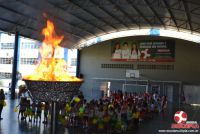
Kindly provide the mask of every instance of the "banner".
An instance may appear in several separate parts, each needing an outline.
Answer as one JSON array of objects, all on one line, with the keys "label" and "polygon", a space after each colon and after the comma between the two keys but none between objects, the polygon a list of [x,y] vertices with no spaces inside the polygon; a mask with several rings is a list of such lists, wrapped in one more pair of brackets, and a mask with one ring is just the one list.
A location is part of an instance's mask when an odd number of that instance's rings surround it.
[{"label": "banner", "polygon": [[160,40],[142,41],[127,41],[121,40],[123,41],[118,41],[112,42],[112,61],[135,61],[154,62],[174,62],[175,60],[175,41],[173,40]]}]

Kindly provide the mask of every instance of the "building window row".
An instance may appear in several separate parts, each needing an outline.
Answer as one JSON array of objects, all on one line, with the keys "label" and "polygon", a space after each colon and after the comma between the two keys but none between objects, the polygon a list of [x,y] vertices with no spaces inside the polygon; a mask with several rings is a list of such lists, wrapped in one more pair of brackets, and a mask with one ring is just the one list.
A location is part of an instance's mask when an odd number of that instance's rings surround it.
[{"label": "building window row", "polygon": [[12,58],[0,58],[0,64],[12,64]]},{"label": "building window row", "polygon": [[1,43],[0,48],[3,49],[14,49],[14,43]]},{"label": "building window row", "polygon": [[31,43],[23,42],[21,44],[21,49],[39,49],[40,45],[39,43],[34,43],[36,42]]},{"label": "building window row", "polygon": [[76,66],[77,64],[77,59],[76,58],[72,58],[71,61],[71,66]]},{"label": "building window row", "polygon": [[[20,63],[23,64],[27,64],[32,65],[37,63],[38,59],[36,58],[21,58]],[[12,58],[0,58],[0,64],[12,64]]]},{"label": "building window row", "polygon": [[[31,43],[23,43],[25,42],[21,43],[21,49],[39,49],[40,45],[39,43],[33,43],[35,42]],[[3,49],[14,49],[14,43],[0,43],[0,48]]]},{"label": "building window row", "polygon": [[4,72],[0,72],[0,79],[9,79],[13,76],[12,75],[11,73]]},{"label": "building window row", "polygon": [[37,63],[38,59],[36,58],[21,58],[20,63],[23,64],[27,64],[32,65]]}]

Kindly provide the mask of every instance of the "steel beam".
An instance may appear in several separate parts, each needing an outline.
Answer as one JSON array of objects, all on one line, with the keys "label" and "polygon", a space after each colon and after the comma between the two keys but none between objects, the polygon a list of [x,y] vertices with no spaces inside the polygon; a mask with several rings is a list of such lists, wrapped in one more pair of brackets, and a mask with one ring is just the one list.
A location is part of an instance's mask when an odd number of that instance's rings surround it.
[{"label": "steel beam", "polygon": [[[74,29],[79,29],[79,31],[81,31],[91,35],[96,36],[96,35],[91,34],[93,33],[88,33],[88,32],[83,30],[83,29],[78,28],[78,27],[71,24],[64,19],[58,16],[54,16],[52,14],[49,14],[54,17],[51,17],[55,19],[56,19],[64,24],[66,24],[73,28]],[[36,7],[31,5],[25,0],[24,1],[20,0],[21,1],[17,1],[25,5],[30,7],[35,10],[38,11],[42,14],[44,12],[43,9],[38,8],[40,7]],[[77,35],[77,33],[72,33],[74,32],[66,31],[69,33],[75,35]],[[83,37],[79,36],[82,38],[85,38]],[[59,28],[62,29],[64,28]],[[47,12],[48,14],[48,11]]]},{"label": "steel beam", "polygon": [[111,13],[107,11],[104,7],[105,6],[99,5],[98,4],[98,3],[93,0],[91,0],[91,4],[92,3],[100,9],[111,17],[113,18],[123,25],[128,28],[128,25],[126,24],[118,18]]},{"label": "steel beam", "polygon": [[[78,16],[74,14],[72,14],[68,12],[68,14],[80,20],[86,24],[92,25],[91,26],[96,28],[104,32],[105,33],[107,33],[107,31],[96,25],[90,22],[89,22],[83,17]],[[65,12],[66,12],[64,8],[53,3],[49,1],[48,2],[53,5],[57,8],[59,8]]]},{"label": "steel beam", "polygon": [[155,16],[159,21],[164,28],[166,28],[166,27],[162,19],[161,19],[156,11],[148,0],[144,0],[144,1],[149,8],[153,13]]},{"label": "steel beam", "polygon": [[109,20],[105,20],[97,16],[92,12],[89,10],[82,7],[78,4],[73,1],[74,0],[69,0],[71,3],[75,5],[81,9],[94,17],[100,21],[104,22],[106,24],[116,30],[118,30],[118,28],[112,24],[111,24]]},{"label": "steel beam", "polygon": [[[42,23],[42,21],[37,19],[38,18],[36,18],[32,16],[28,16],[23,13],[17,11],[17,10],[9,8],[3,5],[0,5],[0,8],[2,8],[16,14],[20,15],[25,18],[27,19],[31,19],[31,20],[39,22],[41,25]],[[62,32],[68,33],[68,34],[80,39],[84,38],[80,36],[68,31],[64,30],[59,27],[58,28],[59,31],[64,31]],[[23,27],[25,27],[25,25],[23,25],[20,23],[19,24],[15,22],[9,22],[12,23],[16,23],[17,25],[21,25]],[[33,29],[36,31],[37,31],[39,30],[39,28],[36,30],[37,29],[32,28]],[[31,28],[32,27],[30,27],[27,29]],[[6,20],[8,20],[7,18]]]},{"label": "steel beam", "polygon": [[145,16],[136,5],[131,2],[130,0],[125,0],[129,3],[128,4],[132,6],[135,11],[137,11],[137,13],[149,24],[152,28],[153,25],[152,24]]},{"label": "steel beam", "polygon": [[140,27],[140,24],[137,22],[138,21],[134,19],[132,15],[131,17],[128,13],[121,9],[121,8],[117,3],[112,1],[113,0],[109,0],[109,2],[110,2],[121,12],[130,20],[134,23],[139,27]]},{"label": "steel beam", "polygon": [[189,8],[187,4],[186,0],[182,0],[182,4],[183,3],[186,15],[190,28],[191,32],[193,32],[193,27],[191,22],[191,18]]},{"label": "steel beam", "polygon": [[172,19],[178,30],[179,32],[179,28],[175,17],[170,7],[169,3],[165,0],[163,0],[164,3]]}]

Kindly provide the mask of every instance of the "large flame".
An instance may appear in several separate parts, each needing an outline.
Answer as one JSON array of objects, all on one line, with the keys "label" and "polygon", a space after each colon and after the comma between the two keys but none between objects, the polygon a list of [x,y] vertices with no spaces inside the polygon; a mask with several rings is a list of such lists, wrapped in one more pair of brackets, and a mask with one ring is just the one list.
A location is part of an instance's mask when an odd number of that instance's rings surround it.
[{"label": "large flame", "polygon": [[61,48],[59,45],[64,38],[64,36],[58,36],[55,31],[54,26],[54,24],[50,21],[48,19],[47,23],[47,27],[42,30],[42,33],[44,36],[45,37],[39,51],[40,51],[41,59],[34,73],[28,76],[25,76],[24,79],[33,80],[52,81],[80,81],[82,80],[78,78],[73,76],[70,76],[67,70],[67,65],[64,59],[62,58],[57,58],[56,55],[57,55],[59,51],[55,51],[55,50],[59,50]]}]

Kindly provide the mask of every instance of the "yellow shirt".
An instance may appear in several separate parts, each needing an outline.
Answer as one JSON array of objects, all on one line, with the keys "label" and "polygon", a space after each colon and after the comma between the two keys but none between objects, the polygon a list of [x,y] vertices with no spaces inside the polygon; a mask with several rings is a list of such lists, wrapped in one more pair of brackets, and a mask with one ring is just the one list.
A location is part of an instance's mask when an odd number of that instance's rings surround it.
[{"label": "yellow shirt", "polygon": [[133,118],[137,119],[138,117],[139,119],[139,112],[134,112],[133,114]]}]

